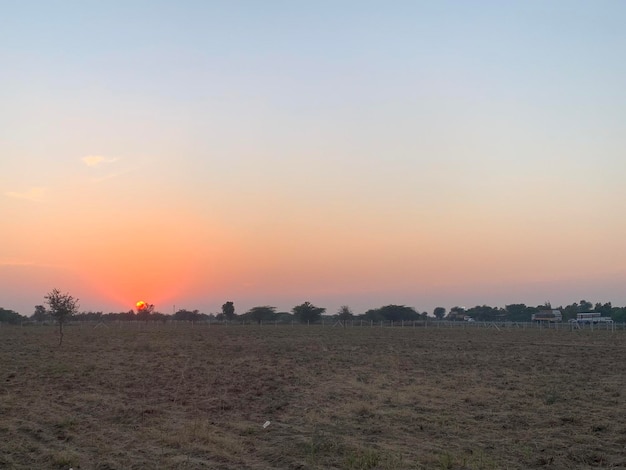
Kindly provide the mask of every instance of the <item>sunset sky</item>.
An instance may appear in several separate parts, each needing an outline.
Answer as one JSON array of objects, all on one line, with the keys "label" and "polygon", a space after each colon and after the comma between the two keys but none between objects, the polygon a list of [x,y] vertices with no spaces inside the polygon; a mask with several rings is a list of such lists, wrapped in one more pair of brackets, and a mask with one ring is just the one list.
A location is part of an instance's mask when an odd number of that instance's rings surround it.
[{"label": "sunset sky", "polygon": [[626,304],[626,2],[618,1],[180,1],[0,1],[0,306],[29,316],[53,287],[79,298],[82,311],[129,311],[141,298],[166,314],[178,307],[216,313],[230,299],[239,314],[256,305],[272,305],[284,312],[307,300],[333,313],[346,303],[357,313],[394,302],[430,312],[437,306],[503,305],[513,303],[565,305],[583,299]]}]

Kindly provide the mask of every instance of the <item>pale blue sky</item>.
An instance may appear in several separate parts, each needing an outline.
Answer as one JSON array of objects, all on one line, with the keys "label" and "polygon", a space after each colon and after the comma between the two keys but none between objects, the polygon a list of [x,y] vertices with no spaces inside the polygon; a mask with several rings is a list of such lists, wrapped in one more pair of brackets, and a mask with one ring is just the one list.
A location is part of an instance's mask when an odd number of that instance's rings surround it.
[{"label": "pale blue sky", "polygon": [[[195,214],[196,220],[185,229],[201,231],[215,226],[239,255],[219,262],[251,265],[226,275],[219,287],[208,297],[191,288],[188,302],[208,311],[223,303],[222,297],[241,297],[241,304],[280,303],[280,286],[260,283],[269,298],[260,299],[240,286],[254,285],[268,263],[269,278],[300,280],[288,289],[294,297],[310,295],[330,305],[358,304],[367,292],[369,303],[401,302],[427,310],[438,304],[469,303],[468,292],[485,304],[544,301],[549,294],[555,303],[602,295],[617,303],[626,304],[620,288],[606,292],[604,280],[626,279],[625,175],[626,69],[626,3],[618,1],[256,2],[50,1],[0,1],[0,189],[4,195],[0,210],[20,216],[13,235],[38,228],[42,215],[70,220],[78,213],[95,234],[102,227],[89,221],[156,210]],[[12,238],[0,250],[0,263],[17,258],[44,265],[40,251]],[[97,168],[85,168],[80,159],[96,155],[108,160]],[[47,203],[46,209],[16,206],[16,199]],[[92,201],[92,217],[77,201]],[[578,267],[589,272],[588,291]],[[338,283],[332,271],[355,282]],[[358,263],[358,273],[345,268],[345,263]],[[545,287],[532,289],[520,291],[520,284]],[[313,263],[315,276],[301,266]]]}]

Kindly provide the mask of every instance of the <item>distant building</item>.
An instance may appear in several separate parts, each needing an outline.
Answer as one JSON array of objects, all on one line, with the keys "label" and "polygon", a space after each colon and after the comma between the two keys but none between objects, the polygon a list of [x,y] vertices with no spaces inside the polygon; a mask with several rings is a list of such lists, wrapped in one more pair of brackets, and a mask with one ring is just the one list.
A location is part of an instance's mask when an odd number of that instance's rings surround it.
[{"label": "distant building", "polygon": [[550,309],[548,310],[540,310],[538,313],[532,314],[532,321],[543,322],[562,322],[562,314],[560,310],[556,309]]}]

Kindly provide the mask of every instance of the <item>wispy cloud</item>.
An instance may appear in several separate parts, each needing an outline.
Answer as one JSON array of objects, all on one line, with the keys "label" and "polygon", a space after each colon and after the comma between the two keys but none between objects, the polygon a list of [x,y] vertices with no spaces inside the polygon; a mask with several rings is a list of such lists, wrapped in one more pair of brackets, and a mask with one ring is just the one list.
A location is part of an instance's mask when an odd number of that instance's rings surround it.
[{"label": "wispy cloud", "polygon": [[33,187],[24,192],[17,192],[9,191],[4,193],[8,197],[27,200],[35,202],[39,202],[43,200],[44,195],[46,188],[40,187]]},{"label": "wispy cloud", "polygon": [[21,259],[13,258],[3,258],[5,259],[0,259],[0,266],[31,266],[35,265],[35,263],[31,261]]},{"label": "wispy cloud", "polygon": [[101,156],[89,155],[91,156],[86,156],[81,159],[87,166],[92,167],[96,167],[103,164],[113,163],[119,160],[116,158],[109,158]]}]

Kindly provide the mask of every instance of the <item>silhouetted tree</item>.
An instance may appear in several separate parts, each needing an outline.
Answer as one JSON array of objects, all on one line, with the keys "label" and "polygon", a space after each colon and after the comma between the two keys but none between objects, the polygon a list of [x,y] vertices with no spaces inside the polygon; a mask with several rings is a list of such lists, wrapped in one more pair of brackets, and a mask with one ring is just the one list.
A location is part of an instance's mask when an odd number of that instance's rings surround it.
[{"label": "silhouetted tree", "polygon": [[455,306],[450,309],[450,310],[446,318],[448,320],[454,321],[457,320],[462,320],[465,316],[466,312],[464,307]]},{"label": "silhouetted tree", "polygon": [[67,293],[63,294],[57,289],[55,288],[44,297],[50,308],[50,313],[53,318],[56,319],[59,325],[59,346],[62,346],[63,334],[63,326],[71,317],[77,313],[79,305],[77,300]]},{"label": "silhouetted tree", "polygon": [[599,312],[603,316],[610,316],[612,311],[612,306],[611,302],[608,302],[604,304],[600,303],[596,303],[594,309],[595,312]]},{"label": "silhouetted tree", "polygon": [[155,307],[153,304],[148,304],[146,303],[141,309],[137,309],[136,319],[145,321],[150,320],[151,316],[154,311]]},{"label": "silhouetted tree", "polygon": [[620,307],[613,307],[612,310],[611,314],[611,318],[616,322],[626,322],[626,307],[618,308]]},{"label": "silhouetted tree", "polygon": [[264,321],[271,321],[275,319],[276,314],[275,310],[277,309],[275,307],[267,306],[258,306],[254,307],[245,314],[245,317],[259,324]]},{"label": "silhouetted tree", "polygon": [[468,316],[476,320],[483,321],[497,321],[502,320],[506,317],[506,312],[502,311],[498,308],[485,305],[480,306],[476,306],[470,309],[465,312]]},{"label": "silhouetted tree", "polygon": [[235,317],[235,311],[234,304],[232,301],[228,301],[222,305],[222,313],[225,319],[229,321],[232,321]]},{"label": "silhouetted tree", "polygon": [[392,304],[390,305],[384,306],[379,309],[380,313],[386,320],[391,321],[402,321],[415,320],[419,318],[419,314],[415,310],[414,308],[401,305],[396,305]]},{"label": "silhouetted tree", "polygon": [[341,306],[338,312],[338,320],[342,322],[343,326],[345,327],[347,322],[351,320],[354,316],[352,312],[348,306],[344,305],[345,306]]},{"label": "silhouetted tree", "polygon": [[199,321],[202,314],[197,310],[190,311],[183,309],[176,311],[172,318],[179,321]]},{"label": "silhouetted tree", "polygon": [[314,323],[320,320],[322,315],[326,310],[325,308],[317,307],[307,301],[300,305],[296,306],[292,309],[293,314],[298,317],[300,322],[305,323]]},{"label": "silhouetted tree", "polygon": [[441,320],[445,317],[446,311],[447,310],[443,307],[436,307],[433,312],[434,315],[436,319]]},{"label": "silhouetted tree", "polygon": [[368,321],[372,321],[377,322],[385,320],[379,309],[368,309],[362,316],[362,318]]},{"label": "silhouetted tree", "polygon": [[17,324],[26,319],[18,313],[12,310],[5,309],[0,307],[0,322],[4,322],[12,324]]},{"label": "silhouetted tree", "polygon": [[390,304],[376,309],[370,309],[363,314],[364,319],[377,322],[380,321],[408,321],[421,319],[421,316],[414,308],[401,305]]},{"label": "silhouetted tree", "polygon": [[531,321],[532,313],[536,313],[537,308],[529,307],[522,303],[523,304],[511,304],[505,306],[506,318],[508,320],[518,322],[526,322]]},{"label": "silhouetted tree", "polygon": [[287,312],[277,312],[275,318],[275,320],[281,323],[289,323],[293,322],[294,318],[294,314]]},{"label": "silhouetted tree", "polygon": [[568,305],[560,310],[562,310],[562,316],[565,321],[572,319],[576,319],[579,312],[579,307],[578,303],[574,302],[573,304]]},{"label": "silhouetted tree", "polygon": [[46,321],[50,319],[50,316],[45,307],[46,306],[40,305],[36,305],[35,308],[33,315],[31,317],[32,320],[40,322]]}]

